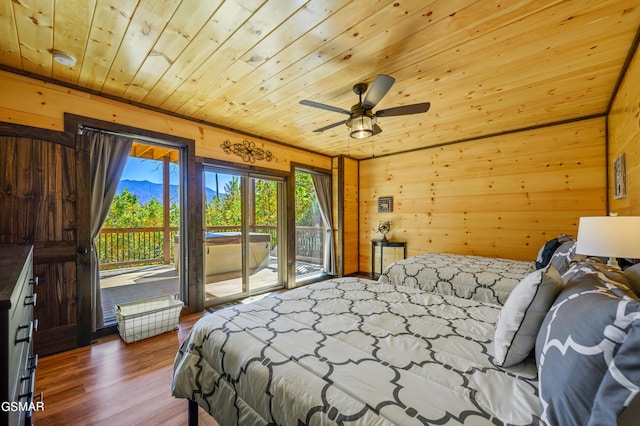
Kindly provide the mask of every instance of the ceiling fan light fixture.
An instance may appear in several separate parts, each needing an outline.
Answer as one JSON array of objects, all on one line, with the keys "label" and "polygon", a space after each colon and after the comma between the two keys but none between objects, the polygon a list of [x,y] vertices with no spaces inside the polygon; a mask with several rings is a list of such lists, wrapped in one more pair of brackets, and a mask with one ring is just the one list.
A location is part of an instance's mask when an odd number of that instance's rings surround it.
[{"label": "ceiling fan light fixture", "polygon": [[357,139],[363,139],[369,137],[373,135],[373,122],[372,118],[364,114],[357,117],[352,118],[351,122],[351,126],[350,137]]},{"label": "ceiling fan light fixture", "polygon": [[376,106],[389,90],[396,80],[388,75],[379,74],[370,87],[365,83],[358,83],[353,86],[353,92],[358,96],[359,102],[352,106],[350,111],[340,108],[308,100],[300,100],[300,104],[350,116],[346,121],[339,121],[314,130],[319,133],[336,127],[344,123],[349,129],[350,138],[363,139],[382,133],[382,129],[377,123],[378,117],[389,117],[422,113],[428,112],[431,103],[426,102],[373,111]]}]

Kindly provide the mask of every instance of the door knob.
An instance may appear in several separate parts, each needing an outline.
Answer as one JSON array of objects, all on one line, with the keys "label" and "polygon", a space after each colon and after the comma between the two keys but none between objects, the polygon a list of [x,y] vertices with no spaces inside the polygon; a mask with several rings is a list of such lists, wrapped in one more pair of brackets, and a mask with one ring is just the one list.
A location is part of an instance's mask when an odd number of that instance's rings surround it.
[{"label": "door knob", "polygon": [[78,253],[82,255],[86,255],[88,253],[88,249],[85,247],[81,247],[78,249]]}]

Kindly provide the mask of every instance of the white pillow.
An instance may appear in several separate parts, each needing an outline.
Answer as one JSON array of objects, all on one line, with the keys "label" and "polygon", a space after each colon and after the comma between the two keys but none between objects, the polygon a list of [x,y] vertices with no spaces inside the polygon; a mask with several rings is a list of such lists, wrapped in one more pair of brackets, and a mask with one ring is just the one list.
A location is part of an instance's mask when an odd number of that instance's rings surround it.
[{"label": "white pillow", "polygon": [[495,363],[499,366],[509,367],[523,361],[531,352],[535,346],[537,335],[545,316],[551,307],[564,284],[560,275],[553,265],[549,263],[546,267],[537,270],[521,280],[519,284],[512,291],[500,312],[496,325],[494,341],[494,351]]}]

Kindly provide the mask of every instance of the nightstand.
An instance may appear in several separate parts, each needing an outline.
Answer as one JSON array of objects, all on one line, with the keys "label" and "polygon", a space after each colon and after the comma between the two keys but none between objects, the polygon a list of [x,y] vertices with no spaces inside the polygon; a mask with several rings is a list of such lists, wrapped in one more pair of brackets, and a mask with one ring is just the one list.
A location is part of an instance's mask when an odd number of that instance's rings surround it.
[{"label": "nightstand", "polygon": [[395,261],[404,259],[406,255],[406,242],[393,241],[371,240],[371,258],[372,262],[371,275],[372,279],[377,279],[387,266],[391,263]]}]

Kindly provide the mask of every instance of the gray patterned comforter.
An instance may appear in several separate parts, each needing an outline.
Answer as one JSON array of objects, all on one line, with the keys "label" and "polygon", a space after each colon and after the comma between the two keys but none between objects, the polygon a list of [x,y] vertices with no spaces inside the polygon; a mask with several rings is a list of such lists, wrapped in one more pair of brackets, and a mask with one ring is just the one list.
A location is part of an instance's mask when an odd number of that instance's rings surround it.
[{"label": "gray patterned comforter", "polygon": [[522,279],[535,270],[535,262],[513,260],[466,255],[435,253],[427,253],[391,263],[378,278],[381,283],[406,286],[479,301],[503,305],[511,291]]},{"label": "gray patterned comforter", "polygon": [[173,396],[195,400],[222,425],[250,425],[271,424],[290,425],[343,424],[347,425],[494,424],[537,424],[540,411],[535,361],[525,362],[509,369],[497,368],[492,362],[494,326],[500,306],[441,295],[403,286],[392,286],[365,279],[339,278],[303,287],[247,304],[241,304],[214,312],[198,321],[176,355],[172,390]]}]

